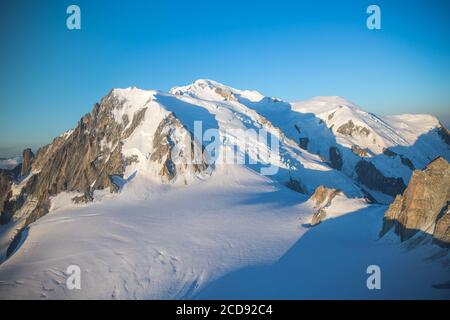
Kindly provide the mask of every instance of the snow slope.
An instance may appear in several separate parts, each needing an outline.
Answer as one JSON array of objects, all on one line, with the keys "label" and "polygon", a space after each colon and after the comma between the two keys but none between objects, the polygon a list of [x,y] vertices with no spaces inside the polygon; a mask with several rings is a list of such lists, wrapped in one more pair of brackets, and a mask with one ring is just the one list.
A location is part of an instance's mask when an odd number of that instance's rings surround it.
[{"label": "snow slope", "polygon": [[[385,207],[372,205],[349,212],[345,215],[325,221],[305,233],[276,263],[266,266],[257,266],[240,269],[212,283],[196,295],[195,299],[450,299],[450,257],[435,246],[428,243],[416,246],[412,245],[419,236],[404,244],[400,244],[397,236],[391,235],[379,239],[378,236]],[[367,268],[372,265],[380,266],[381,276],[381,290],[368,290],[366,283],[368,277]]]},{"label": "snow slope", "polygon": [[[298,213],[295,206],[305,199],[298,194],[270,180],[239,166],[218,167],[214,176],[203,183],[185,187],[168,186],[162,187],[144,178],[137,177],[124,187],[123,192],[116,197],[82,206],[58,209],[31,225],[24,243],[20,249],[0,267],[0,298],[99,298],[104,299],[165,298],[183,298],[192,296],[207,283],[233,270],[250,265],[273,262],[281,256],[297,239],[305,231],[297,222]],[[82,272],[82,290],[66,290],[64,272],[69,265],[78,265]]]},{"label": "snow slope", "polygon": [[[128,128],[132,128],[132,120],[146,108],[143,119],[130,135],[121,141],[123,157],[138,159],[126,166],[124,177],[113,177],[120,186],[120,193],[112,194],[107,190],[95,191],[93,203],[74,205],[70,200],[75,194],[62,193],[51,199],[51,212],[30,225],[22,235],[19,247],[0,267],[0,298],[65,299],[99,298],[104,299],[162,299],[185,298],[282,297],[363,298],[448,297],[448,292],[431,287],[449,280],[447,253],[431,245],[422,245],[411,250],[388,237],[377,240],[385,206],[370,205],[361,198],[365,195],[355,181],[354,166],[361,159],[350,150],[353,145],[367,149],[369,159],[387,176],[399,176],[407,180],[412,172],[399,159],[382,154],[386,147],[406,156],[418,167],[437,153],[449,158],[448,150],[435,130],[439,124],[434,117],[405,115],[380,118],[339,97],[319,97],[303,103],[288,103],[276,98],[266,97],[255,91],[235,89],[211,80],[199,80],[190,85],[172,88],[169,93],[133,88],[112,90],[112,96],[121,101],[121,107],[112,110],[114,121]],[[170,116],[174,118],[161,130],[169,136],[179,168],[176,181],[160,179],[161,163],[151,161],[156,133]],[[326,211],[328,219],[311,230],[308,225],[314,209],[307,197],[320,185],[343,191]],[[207,155],[210,167],[200,176],[187,168],[190,154],[185,147],[190,143],[192,134],[209,153],[208,144],[214,142],[218,151]],[[387,285],[387,290],[379,294],[367,291],[365,284],[367,264],[382,264],[388,283],[402,282],[398,287]],[[82,290],[67,290],[65,270],[71,265],[78,265],[82,273]],[[333,169],[329,163],[329,150],[331,146],[341,148],[344,161],[342,170]],[[10,236],[8,226],[1,226],[0,245]],[[343,134],[337,130],[352,120],[352,134]],[[286,188],[290,181],[296,181],[303,194]],[[301,136],[309,139],[308,148],[301,148],[298,143]],[[250,133],[262,130],[269,134],[266,140]],[[229,164],[230,156],[246,160],[241,163]],[[101,146],[112,151],[114,147],[105,138]],[[196,134],[198,119],[202,128],[200,138]],[[439,258],[425,259],[436,252],[444,256]],[[418,280],[411,280],[413,273]]]},{"label": "snow slope", "polygon": [[[412,248],[399,244],[396,237],[377,238],[385,207],[370,205],[359,200],[337,199],[329,209],[330,218],[312,229],[307,226],[313,209],[305,198],[277,183],[239,166],[220,166],[212,177],[205,182],[185,187],[170,186],[162,187],[144,178],[137,178],[125,186],[121,194],[80,207],[75,206],[58,209],[31,225],[22,246],[13,256],[0,266],[0,298],[63,299],[167,299],[198,298],[202,299],[255,298],[368,298],[449,298],[448,290],[431,287],[444,284],[450,279],[448,254],[442,257],[442,249],[427,244]],[[380,265],[382,272],[382,291],[369,291],[366,286],[366,267],[373,264]],[[81,290],[68,290],[65,285],[67,277],[65,271],[69,265],[78,265],[81,270]]]},{"label": "snow slope", "polygon": [[[298,127],[304,128],[303,136],[315,137],[317,129],[308,122],[311,118],[317,118],[332,133],[318,144],[311,138],[311,150],[323,155],[327,154],[329,146],[340,146],[344,156],[344,170],[351,174],[355,163],[359,158],[350,152],[351,146],[356,146],[367,152],[367,157],[386,177],[401,177],[407,183],[412,172],[407,166],[402,165],[400,157],[392,159],[382,153],[387,148],[410,160],[416,168],[422,169],[432,160],[440,155],[450,159],[450,149],[436,132],[441,126],[437,118],[429,115],[408,115],[386,116],[380,117],[365,111],[353,103],[339,97],[317,97],[306,101],[292,103],[292,110],[303,115],[304,119],[300,117],[297,122]],[[349,123],[350,120],[356,128],[351,134],[344,134],[345,130],[339,130],[342,126]]]},{"label": "snow slope", "polygon": [[[186,149],[191,147],[190,139],[192,134],[180,123],[178,126],[177,118],[172,118],[173,121],[168,120],[172,112],[164,105],[160,104],[157,100],[158,92],[151,90],[144,90],[133,87],[123,89],[113,89],[112,96],[120,101],[121,108],[117,108],[112,111],[115,121],[120,124],[124,125],[124,118],[129,120],[124,127],[125,132],[134,125],[132,121],[141,111],[145,110],[144,116],[141,122],[125,140],[121,141],[122,145],[122,153],[124,157],[137,159],[127,166],[124,174],[122,184],[136,175],[144,176],[157,182],[161,182],[161,173],[162,164],[150,158],[155,149],[154,140],[161,137],[155,137],[156,132],[160,129],[160,124],[167,120],[167,125],[163,128],[162,132],[168,134],[170,141],[174,146],[172,153],[172,159],[177,169],[177,174],[175,178],[172,182],[185,183],[192,182],[203,177],[195,172],[186,164],[191,164],[195,159],[190,159],[191,151]],[[108,146],[110,150],[114,150],[115,146]]]},{"label": "snow slope", "polygon": [[[206,118],[202,114],[193,119],[192,110],[205,109],[214,117],[213,125],[206,124],[202,129],[217,128],[220,132],[220,146],[222,156],[230,153],[230,149],[237,145],[240,158],[248,157],[258,161],[258,166],[245,165],[261,172],[261,166],[268,166],[275,170],[271,177],[283,183],[287,182],[291,178],[299,181],[303,190],[310,195],[320,184],[333,188],[341,189],[347,196],[356,197],[363,197],[362,193],[346,175],[332,168],[319,156],[302,149],[271,118],[266,118],[255,105],[261,103],[280,103],[277,99],[264,97],[255,91],[243,91],[228,87],[211,80],[199,80],[189,86],[172,88],[170,92],[175,95],[165,94],[158,97],[158,101],[174,112],[193,133],[193,120]],[[258,140],[258,137],[248,134],[247,130],[264,130],[268,132],[270,137],[263,141]],[[220,157],[216,160],[223,163],[227,160]],[[270,146],[272,144],[279,146],[278,150]],[[218,88],[220,93],[216,93]]]},{"label": "snow slope", "polygon": [[[317,97],[306,101],[292,104],[292,109],[297,112],[306,113],[313,113],[319,118],[326,123],[327,127],[331,128],[339,144],[350,148],[354,145],[367,149],[374,154],[379,154],[383,152],[383,149],[394,145],[407,144],[407,141],[397,134],[398,133],[380,118],[372,114],[366,112],[354,104],[340,97]],[[339,132],[339,128],[349,122],[351,120],[355,127],[362,128],[358,131],[354,131],[350,136]]]},{"label": "snow slope", "polygon": [[[435,117],[427,115],[407,115],[380,117],[365,111],[353,103],[339,97],[317,97],[306,101],[290,103],[271,98],[265,98],[257,102],[250,101],[246,99],[239,99],[242,103],[258,112],[283,131],[286,136],[300,145],[301,139],[306,140],[304,148],[311,153],[319,155],[323,159],[331,162],[330,149],[336,147],[342,160],[342,172],[353,180],[358,181],[355,171],[355,166],[363,159],[374,164],[377,170],[387,178],[401,178],[406,186],[414,168],[422,169],[432,160],[438,156],[442,156],[450,161],[450,148],[439,135],[440,123]],[[381,192],[365,187],[373,197],[382,203],[389,203],[393,198]],[[396,154],[390,157],[383,153],[388,148]]]}]

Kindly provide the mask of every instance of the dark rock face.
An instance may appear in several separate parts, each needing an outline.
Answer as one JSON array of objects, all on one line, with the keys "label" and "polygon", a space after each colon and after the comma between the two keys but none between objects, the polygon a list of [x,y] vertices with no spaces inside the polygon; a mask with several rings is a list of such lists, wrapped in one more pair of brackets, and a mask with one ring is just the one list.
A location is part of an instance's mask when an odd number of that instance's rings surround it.
[{"label": "dark rock face", "polygon": [[[121,104],[111,94],[102,100],[101,104],[96,104],[91,113],[84,116],[79,122],[77,126],[70,135],[57,137],[51,144],[39,149],[31,167],[33,176],[29,179],[19,197],[27,201],[33,200],[38,203],[30,213],[29,211],[26,226],[48,212],[50,202],[49,197],[64,191],[75,191],[87,194],[93,190],[109,188],[113,191],[117,189],[110,179],[111,174],[121,175],[124,169],[120,141],[122,130],[122,125],[117,123],[110,112]],[[108,147],[103,147],[102,139],[113,146],[111,151]],[[23,165],[22,171],[30,169]]]},{"label": "dark rock face", "polygon": [[434,231],[433,236],[436,242],[440,245],[446,246],[450,246],[450,210],[449,203],[450,201],[447,201],[447,205],[446,205],[438,216],[437,219]]},{"label": "dark rock face", "polygon": [[355,168],[356,173],[358,182],[362,184],[371,189],[384,193],[393,197],[400,194],[404,191],[406,187],[402,178],[385,177],[372,163],[365,160],[360,160],[357,164]]},{"label": "dark rock face", "polygon": [[330,113],[332,114],[329,114],[327,118],[329,119],[327,120],[332,120],[336,112],[335,110],[334,112]]},{"label": "dark rock face", "polygon": [[75,204],[86,203],[92,201],[93,201],[93,191],[91,188],[87,188],[89,189],[85,190],[84,194],[76,197],[72,198],[72,200]]},{"label": "dark rock face", "polygon": [[31,150],[31,149],[28,148],[23,151],[23,158],[21,168],[21,175],[22,177],[27,175],[31,167],[31,164],[34,159],[34,154]]},{"label": "dark rock face", "polygon": [[444,158],[439,157],[428,165],[424,171],[415,170],[409,184],[403,195],[398,195],[385,214],[383,228],[380,235],[383,235],[393,227],[395,227],[395,231],[400,237],[402,241],[409,239],[419,231],[432,233],[435,240],[440,244],[446,246],[450,246],[450,218],[448,205],[450,201],[450,165]]},{"label": "dark rock face", "polygon": [[[415,170],[416,169],[414,165],[410,159],[403,155],[400,155],[400,159],[402,164],[406,166],[411,170]],[[394,158],[398,156],[399,155],[395,152],[387,148],[383,150],[383,154],[390,157]]]},{"label": "dark rock face", "polygon": [[159,176],[169,181],[173,180],[179,171],[189,168],[195,174],[201,173],[207,169],[208,165],[203,157],[197,161],[191,161],[194,163],[180,163],[173,158],[179,157],[184,152],[190,154],[190,159],[196,159],[196,155],[202,155],[203,151],[202,146],[198,144],[191,133],[188,142],[187,140],[186,150],[179,150],[177,154],[173,149],[176,143],[173,136],[173,135],[176,130],[185,130],[189,132],[177,118],[171,113],[161,122],[156,130],[153,142],[153,146],[154,150],[150,158],[153,161],[163,164],[159,174]]},{"label": "dark rock face", "polygon": [[[55,138],[52,143],[39,149],[35,157],[29,148],[24,151],[21,175],[31,174],[26,184],[11,205],[12,212],[23,209],[27,211],[22,214],[26,217],[25,227],[47,213],[50,205],[50,197],[64,191],[74,191],[89,195],[95,190],[108,188],[112,191],[118,190],[110,178],[113,175],[122,175],[124,171],[124,164],[126,159],[123,159],[121,151],[121,140],[129,131],[124,131],[124,127],[127,122],[120,124],[116,122],[112,114],[113,109],[122,107],[122,103],[113,94],[109,94],[100,103],[95,105],[92,112],[82,117],[75,129],[71,132]],[[145,110],[135,116],[131,127],[135,128],[142,119]],[[82,199],[73,199],[77,201],[89,201],[90,197],[86,196]]]},{"label": "dark rock face", "polygon": [[378,203],[378,201],[366,190],[362,189],[362,191],[364,195],[365,201],[370,204]]},{"label": "dark rock face", "polygon": [[397,153],[393,151],[388,148],[386,148],[383,150],[383,154],[385,154],[387,156],[392,157],[396,157],[397,155]]},{"label": "dark rock face", "polygon": [[13,178],[12,174],[9,172],[5,170],[0,170],[0,224],[3,224],[7,222],[5,210],[6,204],[11,195],[11,186]]},{"label": "dark rock face", "polygon": [[446,144],[450,146],[450,131],[444,127],[442,126],[438,129],[438,133],[442,139]]},{"label": "dark rock face", "polygon": [[406,157],[402,155],[400,156],[401,162],[401,163],[409,168],[409,169],[414,170],[416,169],[414,165],[411,160]]},{"label": "dark rock face", "polygon": [[338,148],[334,147],[330,147],[329,151],[330,165],[333,168],[339,170],[341,170],[343,165],[343,162],[341,154]]},{"label": "dark rock face", "polygon": [[291,177],[290,178],[288,182],[286,182],[286,186],[292,190],[303,194],[306,194],[306,192],[302,186],[300,181],[297,179],[295,179]]},{"label": "dark rock face", "polygon": [[[122,136],[123,139],[127,139],[134,131],[136,128],[143,120],[147,110],[147,108],[143,108],[140,110],[135,114],[134,113],[133,119],[131,124],[124,132]],[[124,121],[124,125],[126,126],[127,125],[127,121]]]},{"label": "dark rock face", "polygon": [[[1,223],[7,223],[19,210],[21,219],[25,219],[24,228],[46,214],[50,208],[50,197],[64,191],[81,193],[83,195],[72,198],[75,203],[92,201],[95,190],[109,189],[112,193],[117,191],[121,188],[115,184],[113,178],[122,177],[126,166],[138,161],[137,156],[124,157],[122,153],[122,141],[128,138],[143,121],[147,111],[146,106],[136,111],[130,120],[126,115],[119,122],[114,117],[114,111],[124,107],[125,101],[111,92],[93,107],[92,112],[82,117],[75,129],[54,139],[52,143],[39,149],[34,157],[30,149],[24,150],[24,159],[20,173],[23,176],[27,175],[24,185],[19,194],[12,199],[10,195],[11,184],[13,180],[13,175],[0,173],[0,205],[2,209]],[[160,124],[153,140],[154,153],[150,156],[151,160],[163,164],[160,174],[161,177],[171,181],[179,171],[186,170],[201,172],[207,169],[207,165],[202,153],[202,148],[192,136],[181,143],[191,146],[189,148],[173,148],[175,144],[172,135],[175,130],[188,130],[170,113]],[[175,164],[172,157],[178,157],[182,154],[194,153],[195,149],[202,156],[201,161],[192,165],[188,163]]]},{"label": "dark rock face", "polygon": [[301,137],[300,139],[299,137],[299,144],[300,148],[305,149],[303,150],[307,150],[308,147],[309,139],[305,137]]}]

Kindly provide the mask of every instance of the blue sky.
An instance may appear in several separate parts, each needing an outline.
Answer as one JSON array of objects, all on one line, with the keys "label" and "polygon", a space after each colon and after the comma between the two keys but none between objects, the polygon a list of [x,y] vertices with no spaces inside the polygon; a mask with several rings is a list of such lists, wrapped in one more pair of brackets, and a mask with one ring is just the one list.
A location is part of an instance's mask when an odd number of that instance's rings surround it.
[{"label": "blue sky", "polygon": [[[137,86],[142,88],[167,90],[172,86],[188,84],[199,78],[209,78],[241,89],[256,89],[264,94],[290,100],[301,100],[320,95],[340,95],[370,111],[380,114],[411,113],[430,113],[436,115],[449,127],[450,121],[450,18],[450,1],[382,0],[250,1],[179,1],[157,0],[151,1],[85,0],[17,0],[0,2],[0,109],[0,156],[9,156],[28,146],[35,148],[51,141],[53,137],[75,126],[79,118],[92,109],[93,104],[115,87]],[[366,25],[366,8],[371,4],[380,5],[382,15],[382,30],[367,30]],[[66,28],[66,9],[71,3],[81,7],[82,30],[70,31]]]}]

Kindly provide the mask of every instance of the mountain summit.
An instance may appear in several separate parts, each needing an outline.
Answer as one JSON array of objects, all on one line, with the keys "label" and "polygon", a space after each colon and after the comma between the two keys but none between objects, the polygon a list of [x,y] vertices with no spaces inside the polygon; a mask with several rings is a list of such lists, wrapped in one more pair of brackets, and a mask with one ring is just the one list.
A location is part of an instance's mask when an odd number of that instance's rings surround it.
[{"label": "mountain summit", "polygon": [[[166,281],[159,294],[165,296],[175,292],[178,297],[191,294],[185,279],[201,285],[243,262],[237,258],[246,252],[256,261],[272,260],[287,249],[299,235],[297,210],[303,210],[305,226],[316,214],[316,222],[366,208],[381,208],[403,192],[409,193],[412,187],[406,188],[412,176],[412,184],[418,179],[415,169],[424,169],[434,158],[450,159],[449,134],[436,118],[426,115],[377,116],[340,97],[318,97],[302,102],[288,102],[250,90],[239,90],[212,80],[203,79],[186,86],[174,87],[168,92],[134,88],[114,89],[94,105],[91,112],[81,117],[77,125],[34,153],[29,150],[24,151],[22,164],[13,169],[0,169],[0,257],[4,262],[0,268],[0,281],[2,272],[12,277],[18,271],[12,267],[18,261],[39,258],[26,255],[24,250],[31,245],[30,238],[52,247],[57,244],[47,237],[72,239],[74,253],[83,246],[74,230],[82,230],[83,235],[92,242],[100,241],[99,230],[92,229],[86,219],[103,226],[100,230],[127,252],[138,246],[146,255],[132,255],[134,259],[150,259],[141,262],[153,265],[160,259],[182,273],[176,273],[174,288]],[[208,252],[206,260],[196,260],[183,254],[177,242],[184,239],[194,248]],[[154,241],[169,244],[168,251],[174,249],[179,255],[168,255],[141,245]],[[318,209],[308,198],[317,198],[320,191],[331,191],[333,196]],[[97,252],[105,264],[118,259],[120,251],[114,253]],[[230,246],[231,256],[226,256],[220,266],[222,245]],[[157,221],[174,227],[161,234],[156,226],[163,225]],[[130,235],[122,230],[137,234],[132,247],[127,246]],[[208,268],[212,254],[217,259],[214,270]],[[220,229],[213,221],[220,221],[231,230]],[[262,244],[268,240],[274,247],[267,251]],[[256,223],[260,229],[256,237],[251,227]],[[161,267],[165,278],[172,279],[167,270]],[[149,291],[143,289],[135,294],[145,296]],[[152,230],[154,238],[148,238],[147,230]],[[188,227],[180,230],[176,221]],[[111,211],[111,220],[102,220]],[[59,221],[55,212],[60,212],[63,220]],[[49,232],[45,224],[55,227]],[[313,228],[322,228],[326,221]],[[254,247],[254,240],[262,246]],[[123,295],[123,291],[109,294]],[[67,225],[62,221],[75,221]]]}]

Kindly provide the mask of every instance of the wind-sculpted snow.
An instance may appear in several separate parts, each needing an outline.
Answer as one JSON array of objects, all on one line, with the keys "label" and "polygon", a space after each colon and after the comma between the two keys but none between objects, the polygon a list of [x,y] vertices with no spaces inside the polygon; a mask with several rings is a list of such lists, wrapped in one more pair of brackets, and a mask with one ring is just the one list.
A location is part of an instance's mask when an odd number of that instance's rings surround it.
[{"label": "wind-sculpted snow", "polygon": [[[398,237],[392,235],[381,239],[377,238],[386,206],[351,207],[347,205],[342,209],[346,214],[334,219],[327,220],[309,230],[274,264],[243,268],[229,274],[213,282],[194,297],[198,299],[446,299],[450,298],[449,287],[450,273],[448,267],[450,259],[440,248],[432,244],[430,240],[421,246],[411,249],[408,244],[400,245]],[[381,290],[367,290],[367,268],[372,265],[379,266],[381,273]]]},{"label": "wind-sculpted snow", "polygon": [[[138,176],[127,184],[118,196],[80,206],[71,206],[55,210],[31,226],[20,249],[0,266],[0,298],[29,298],[34,299],[53,298],[99,298],[104,299],[167,298],[184,298],[191,297],[211,281],[233,270],[249,265],[272,262],[279,258],[305,230],[297,224],[298,214],[296,207],[304,198],[298,194],[268,179],[237,166],[219,166],[213,176],[203,183],[185,187],[168,186],[164,187]],[[81,290],[67,290],[65,269],[71,265],[78,265],[81,270]]]}]

